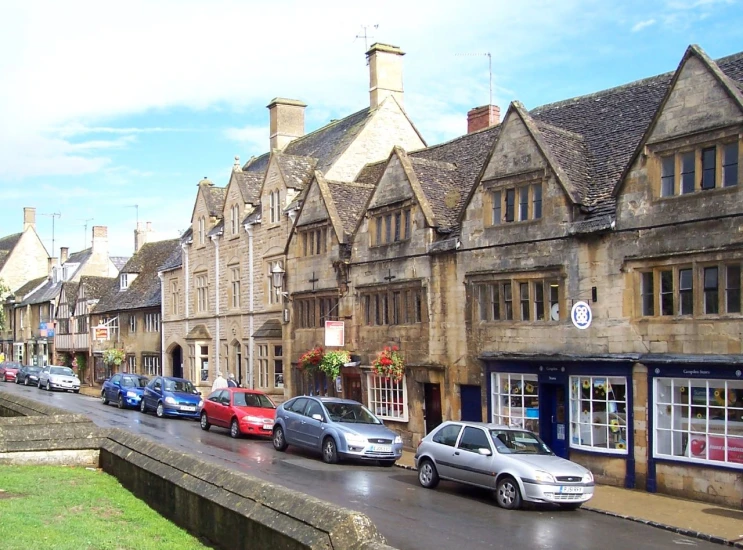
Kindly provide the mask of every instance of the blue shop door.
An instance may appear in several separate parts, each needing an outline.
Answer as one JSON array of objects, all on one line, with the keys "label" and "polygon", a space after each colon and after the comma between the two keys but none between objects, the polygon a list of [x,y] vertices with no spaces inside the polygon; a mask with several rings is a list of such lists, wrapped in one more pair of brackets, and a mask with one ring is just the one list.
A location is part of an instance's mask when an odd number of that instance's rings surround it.
[{"label": "blue shop door", "polygon": [[481,386],[477,385],[460,385],[461,409],[461,420],[466,421],[471,421],[482,422],[482,417]]},{"label": "blue shop door", "polygon": [[556,455],[564,458],[568,457],[567,434],[568,429],[567,420],[566,389],[563,384],[540,384],[539,393],[540,431],[539,435],[543,440],[553,451]]}]

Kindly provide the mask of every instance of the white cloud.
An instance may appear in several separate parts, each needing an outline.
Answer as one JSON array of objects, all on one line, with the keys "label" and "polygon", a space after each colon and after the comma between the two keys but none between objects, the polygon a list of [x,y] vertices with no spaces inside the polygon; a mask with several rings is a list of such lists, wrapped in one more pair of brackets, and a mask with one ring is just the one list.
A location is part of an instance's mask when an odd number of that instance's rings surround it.
[{"label": "white cloud", "polygon": [[647,20],[641,21],[635,24],[631,29],[632,32],[637,32],[653,25],[656,23],[656,19],[649,19]]},{"label": "white cloud", "polygon": [[267,142],[267,126],[247,126],[240,128],[226,128],[223,133],[227,139],[234,141],[242,145],[244,150],[262,150],[266,148]]}]

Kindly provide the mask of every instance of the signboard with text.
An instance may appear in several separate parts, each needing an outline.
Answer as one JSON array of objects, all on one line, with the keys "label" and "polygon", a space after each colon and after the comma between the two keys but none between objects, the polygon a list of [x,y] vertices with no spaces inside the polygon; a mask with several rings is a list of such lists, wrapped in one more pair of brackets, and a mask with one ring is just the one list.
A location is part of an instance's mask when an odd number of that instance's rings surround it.
[{"label": "signboard with text", "polygon": [[104,325],[99,325],[94,328],[94,340],[108,340],[108,327]]},{"label": "signboard with text", "polygon": [[345,346],[344,327],[345,326],[344,321],[325,321],[325,347],[341,347]]}]

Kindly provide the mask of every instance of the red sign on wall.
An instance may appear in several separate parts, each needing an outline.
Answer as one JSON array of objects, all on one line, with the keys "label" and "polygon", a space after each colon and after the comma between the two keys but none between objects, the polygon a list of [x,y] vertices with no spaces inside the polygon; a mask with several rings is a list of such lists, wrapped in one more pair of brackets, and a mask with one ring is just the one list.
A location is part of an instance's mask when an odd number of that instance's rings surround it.
[{"label": "red sign on wall", "polygon": [[345,345],[344,334],[344,321],[325,321],[325,347],[342,347]]},{"label": "red sign on wall", "polygon": [[709,435],[705,437],[704,435],[692,435],[689,442],[689,452],[691,457],[724,462],[726,461],[725,453],[727,449],[727,462],[743,464],[743,438],[728,437],[726,443],[726,438],[722,436]]}]

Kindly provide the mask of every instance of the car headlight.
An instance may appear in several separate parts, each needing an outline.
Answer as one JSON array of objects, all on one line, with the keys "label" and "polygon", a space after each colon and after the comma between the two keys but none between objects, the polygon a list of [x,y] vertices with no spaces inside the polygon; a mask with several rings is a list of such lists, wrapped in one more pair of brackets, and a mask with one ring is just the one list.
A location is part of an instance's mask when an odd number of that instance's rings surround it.
[{"label": "car headlight", "polygon": [[357,434],[346,434],[345,437],[347,444],[352,445],[358,445],[363,446],[367,444],[367,438]]},{"label": "car headlight", "polygon": [[400,435],[397,435],[394,439],[394,444],[402,444],[402,439]]},{"label": "car headlight", "polygon": [[536,471],[534,476],[536,481],[543,483],[555,483],[554,477],[550,474],[544,471]]},{"label": "car headlight", "polygon": [[591,483],[595,480],[594,479],[592,472],[588,471],[586,472],[588,473],[584,474],[582,481],[585,483]]},{"label": "car headlight", "polygon": [[132,391],[128,391],[127,390],[126,397],[131,398],[135,398],[137,397],[137,393]]},{"label": "car headlight", "polygon": [[200,408],[203,407],[204,401],[202,400],[200,400],[198,404],[199,409]]},{"label": "car headlight", "polygon": [[169,396],[167,397],[166,397],[164,401],[169,404],[174,405],[177,403],[175,399],[175,398]]},{"label": "car headlight", "polygon": [[243,417],[243,420],[249,423],[254,424],[263,424],[263,419],[259,417],[248,415],[247,415]]}]

